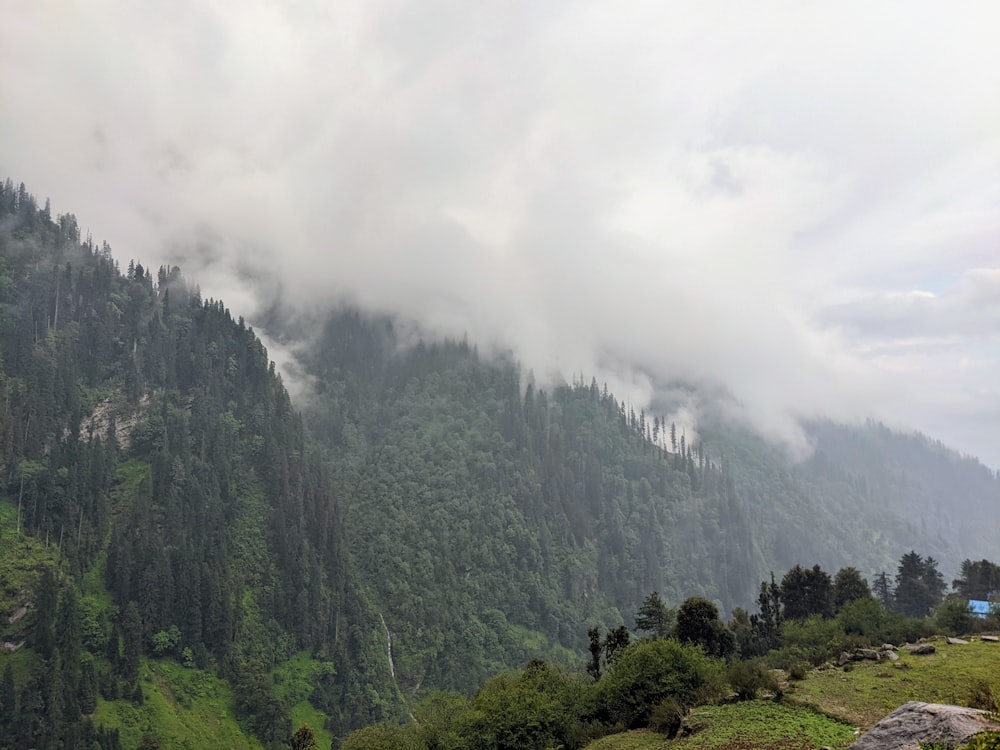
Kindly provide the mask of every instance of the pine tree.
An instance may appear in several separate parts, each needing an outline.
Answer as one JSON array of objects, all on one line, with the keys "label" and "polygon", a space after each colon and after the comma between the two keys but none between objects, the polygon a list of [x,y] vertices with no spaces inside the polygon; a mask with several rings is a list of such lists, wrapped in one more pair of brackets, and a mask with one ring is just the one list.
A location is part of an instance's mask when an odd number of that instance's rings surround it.
[{"label": "pine tree", "polygon": [[635,619],[636,630],[644,631],[650,633],[657,638],[665,638],[669,637],[674,626],[675,614],[667,605],[658,592],[655,591],[648,595],[638,610]]}]

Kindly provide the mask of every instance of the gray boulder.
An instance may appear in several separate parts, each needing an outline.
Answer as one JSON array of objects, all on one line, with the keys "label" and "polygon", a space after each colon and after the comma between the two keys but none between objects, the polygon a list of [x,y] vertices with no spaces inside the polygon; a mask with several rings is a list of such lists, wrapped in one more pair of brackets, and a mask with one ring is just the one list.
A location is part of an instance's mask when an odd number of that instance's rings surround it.
[{"label": "gray boulder", "polygon": [[949,645],[968,645],[970,641],[955,637],[948,637],[946,641]]},{"label": "gray boulder", "polygon": [[907,652],[916,655],[934,654],[936,650],[934,645],[930,643],[920,643],[918,644],[911,644],[904,647]]},{"label": "gray boulder", "polygon": [[990,721],[984,711],[959,706],[911,702],[903,705],[881,720],[850,746],[850,750],[919,750],[921,743],[939,743],[951,748],[965,744],[976,734],[985,730],[1000,730],[1000,725]]}]

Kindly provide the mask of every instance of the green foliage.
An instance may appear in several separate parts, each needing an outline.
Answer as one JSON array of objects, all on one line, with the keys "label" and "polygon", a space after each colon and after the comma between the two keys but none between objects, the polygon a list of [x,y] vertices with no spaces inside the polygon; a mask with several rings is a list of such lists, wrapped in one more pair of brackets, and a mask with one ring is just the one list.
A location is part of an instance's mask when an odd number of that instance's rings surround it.
[{"label": "green foliage", "polygon": [[924,617],[942,601],[945,589],[943,578],[937,567],[937,561],[930,557],[924,558],[914,551],[902,555],[897,569],[896,582],[893,607],[900,613],[912,617]]},{"label": "green foliage", "polygon": [[787,621],[784,626],[783,641],[784,649],[791,653],[800,655],[815,664],[834,657],[845,647],[846,639],[844,631],[836,620],[823,618],[819,615],[814,615],[804,620]]},{"label": "green foliage", "polygon": [[735,650],[736,645],[734,636],[723,624],[719,618],[718,610],[715,604],[701,597],[692,597],[683,602],[677,613],[676,636],[682,643],[700,645],[706,653],[712,656],[724,658],[730,656]]},{"label": "green foliage", "polygon": [[816,615],[826,618],[832,614],[833,602],[833,584],[830,576],[817,565],[810,569],[804,569],[797,564],[787,572],[781,581],[781,600],[783,607],[783,616],[788,620],[801,620]]},{"label": "green foliage", "polygon": [[834,610],[839,611],[847,604],[856,600],[870,598],[872,593],[868,583],[855,567],[846,567],[838,570],[833,581],[832,597]]},{"label": "green foliage", "polygon": [[125,700],[108,701],[98,696],[93,722],[120,732],[123,747],[137,747],[145,735],[152,732],[165,748],[202,747],[232,747],[261,748],[260,743],[234,720],[234,696],[228,684],[209,672],[182,667],[169,659],[156,661],[144,661],[140,669],[138,683],[144,694],[144,701],[138,707]]},{"label": "green foliage", "polygon": [[961,562],[960,577],[952,582],[953,588],[966,599],[987,600],[994,596],[1000,594],[1000,566],[988,560],[973,561],[966,559]]},{"label": "green foliage", "polygon": [[676,613],[669,608],[658,592],[654,591],[646,597],[636,614],[635,621],[636,630],[648,632],[653,636],[659,638],[666,638],[670,636],[675,625]]},{"label": "green foliage", "polygon": [[971,612],[966,597],[954,596],[948,598],[935,609],[933,618],[939,630],[946,634],[955,636],[973,633],[976,625],[976,619]]},{"label": "green foliage", "polygon": [[730,685],[740,700],[754,700],[761,691],[765,690],[775,695],[780,692],[778,683],[771,671],[759,660],[752,660],[748,661],[737,661],[731,664],[727,671],[727,679]]},{"label": "green foliage", "polygon": [[688,706],[708,701],[721,694],[724,682],[720,663],[706,656],[700,647],[681,644],[672,640],[644,640],[630,645],[598,684],[599,704],[606,723],[620,723],[628,727],[643,726],[647,724],[653,708],[667,698],[674,698],[683,705]]},{"label": "green foliage", "polygon": [[981,677],[972,679],[969,688],[969,695],[967,701],[967,705],[971,707],[995,713],[998,711],[998,704],[993,690],[989,681]]},{"label": "green foliage", "polygon": [[651,729],[664,735],[669,738],[675,737],[682,724],[686,711],[683,705],[675,697],[668,697],[654,708],[650,716],[649,725]]},{"label": "green foliage", "polygon": [[1000,732],[994,731],[988,731],[977,734],[965,747],[965,750],[1000,750]]}]

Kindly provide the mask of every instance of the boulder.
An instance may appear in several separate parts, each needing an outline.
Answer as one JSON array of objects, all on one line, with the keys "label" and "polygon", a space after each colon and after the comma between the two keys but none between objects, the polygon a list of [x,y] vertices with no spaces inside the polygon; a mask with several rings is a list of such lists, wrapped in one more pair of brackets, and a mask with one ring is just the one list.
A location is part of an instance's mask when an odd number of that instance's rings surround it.
[{"label": "boulder", "polygon": [[969,641],[960,638],[954,637],[947,637],[946,642],[950,645],[968,645]]},{"label": "boulder", "polygon": [[850,746],[850,750],[919,750],[922,743],[938,743],[950,747],[957,747],[968,742],[973,735],[985,730],[1000,730],[1000,725],[990,721],[984,711],[959,706],[911,702],[903,705],[881,720]]},{"label": "boulder", "polygon": [[899,655],[894,651],[888,650],[883,652],[883,657],[891,661],[896,661],[899,659]]},{"label": "boulder", "polygon": [[882,652],[883,651],[896,651],[896,646],[890,643],[884,643],[881,647]]},{"label": "boulder", "polygon": [[841,667],[852,661],[851,655],[846,652],[841,652],[841,653],[837,661],[837,666]]},{"label": "boulder", "polygon": [[981,640],[985,642],[989,642],[994,643],[1000,642],[1000,638],[993,636],[985,635],[981,636]]},{"label": "boulder", "polygon": [[863,649],[859,648],[854,651],[854,658],[861,660],[869,660],[880,661],[880,656],[879,652],[873,649]]},{"label": "boulder", "polygon": [[910,644],[904,647],[907,652],[916,655],[934,654],[936,650],[934,645],[929,643],[920,643],[918,644]]}]

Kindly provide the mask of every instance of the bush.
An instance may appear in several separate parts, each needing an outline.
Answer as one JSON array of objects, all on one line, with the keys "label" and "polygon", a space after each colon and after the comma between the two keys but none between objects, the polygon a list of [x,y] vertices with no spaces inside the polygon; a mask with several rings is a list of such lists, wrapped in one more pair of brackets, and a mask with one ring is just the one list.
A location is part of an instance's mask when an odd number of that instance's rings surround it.
[{"label": "bush", "polygon": [[675,737],[680,729],[686,712],[684,708],[675,698],[671,697],[664,700],[653,710],[650,719],[650,728],[670,738]]},{"label": "bush", "polygon": [[992,712],[996,712],[998,708],[995,696],[990,685],[987,680],[980,678],[973,680],[970,686],[968,704],[970,707]]},{"label": "bush", "polygon": [[966,750],[1000,750],[1000,732],[992,731],[977,734],[966,747]]},{"label": "bush", "polygon": [[723,695],[722,663],[706,656],[700,647],[681,644],[672,640],[648,640],[631,644],[622,654],[611,670],[598,683],[601,718],[607,723],[619,722],[632,729],[648,725],[653,709],[668,698],[674,698],[683,706],[690,706],[711,701]]},{"label": "bush", "polygon": [[798,661],[791,665],[788,671],[790,679],[798,681],[804,680],[811,666],[807,661]]},{"label": "bush", "polygon": [[780,689],[777,681],[772,673],[759,661],[737,661],[729,668],[727,676],[731,687],[736,693],[740,700],[752,700],[756,698],[759,691],[764,690],[777,694]]}]

